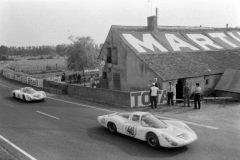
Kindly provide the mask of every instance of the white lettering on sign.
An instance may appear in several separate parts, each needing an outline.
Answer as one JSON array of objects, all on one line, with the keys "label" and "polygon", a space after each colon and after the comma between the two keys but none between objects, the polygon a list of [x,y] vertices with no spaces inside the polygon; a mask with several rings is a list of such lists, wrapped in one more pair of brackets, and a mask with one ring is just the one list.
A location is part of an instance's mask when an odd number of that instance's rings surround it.
[{"label": "white lettering on sign", "polygon": [[[149,91],[140,91],[138,92],[131,92],[130,96],[131,98],[131,107],[138,107],[149,106],[150,104]],[[158,93],[158,99],[157,104],[163,104],[167,102],[166,90],[160,90]]]},{"label": "white lettering on sign", "polygon": [[[232,32],[227,32],[231,37],[240,42],[240,38],[236,37]],[[240,36],[240,32],[236,32],[239,34]]]},{"label": "white lettering on sign", "polygon": [[223,33],[209,33],[210,36],[214,38],[218,38],[229,45],[235,48],[239,47],[238,46],[232,43],[226,39],[228,37]]},{"label": "white lettering on sign", "polygon": [[136,50],[141,53],[146,52],[148,52],[142,47],[144,47],[154,52],[155,52],[154,47],[152,46],[154,46],[160,50],[160,51],[164,52],[168,52],[168,50],[161,45],[155,38],[153,38],[151,34],[143,34],[143,41],[141,41],[130,34],[123,34],[124,37]]},{"label": "white lettering on sign", "polygon": [[181,48],[184,47],[189,48],[194,51],[198,51],[199,49],[189,44],[177,37],[173,34],[165,34],[166,38],[173,49],[175,51],[181,51],[180,47]]},{"label": "white lettering on sign", "polygon": [[224,48],[215,44],[214,43],[212,40],[205,36],[201,34],[186,34],[187,36],[197,44],[203,48],[203,49],[208,50],[212,50],[206,46],[211,46],[218,49],[222,49]]}]

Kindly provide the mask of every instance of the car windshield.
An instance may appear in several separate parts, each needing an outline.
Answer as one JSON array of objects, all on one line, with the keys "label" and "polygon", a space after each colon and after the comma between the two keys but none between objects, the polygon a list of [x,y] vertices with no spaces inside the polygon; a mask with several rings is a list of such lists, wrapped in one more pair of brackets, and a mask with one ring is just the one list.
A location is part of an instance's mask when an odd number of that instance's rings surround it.
[{"label": "car windshield", "polygon": [[150,114],[146,114],[142,116],[141,119],[141,125],[145,127],[161,128],[162,129],[167,128],[167,127],[166,123],[161,120],[160,120],[154,116]]},{"label": "car windshield", "polygon": [[23,88],[22,91],[29,94],[33,94],[37,92],[32,88],[30,88],[26,87],[28,88]]}]

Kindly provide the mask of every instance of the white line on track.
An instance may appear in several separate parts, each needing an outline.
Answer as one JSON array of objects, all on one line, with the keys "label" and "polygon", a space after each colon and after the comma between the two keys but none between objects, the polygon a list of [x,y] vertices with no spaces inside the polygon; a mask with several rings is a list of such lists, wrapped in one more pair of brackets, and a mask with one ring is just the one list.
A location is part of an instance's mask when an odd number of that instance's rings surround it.
[{"label": "white line on track", "polygon": [[11,64],[12,62],[9,63],[1,67],[0,68],[1,69],[2,69]]},{"label": "white line on track", "polygon": [[170,118],[169,117],[165,117],[157,115],[154,115],[157,117],[166,119],[179,121],[183,122],[187,124],[191,124],[197,126],[203,127],[216,130],[219,129],[219,128],[207,125],[200,124],[192,122],[182,120]]},{"label": "white line on track", "polygon": [[[47,98],[63,102],[76,105],[85,107],[90,108],[101,110],[110,112],[114,113],[112,112],[117,112],[117,111],[105,109],[100,108],[96,107],[95,107],[88,105],[77,103],[72,102],[68,101],[55,98],[51,97],[48,96]],[[171,120],[176,120],[181,121],[185,123],[194,125],[210,129],[214,129],[215,130],[219,129],[219,128],[207,125],[200,124],[192,122],[182,120],[170,118],[169,117],[165,117],[157,115],[159,118],[163,118]],[[14,88],[15,87],[10,87],[6,85],[0,83],[0,85],[10,88]]]},{"label": "white line on track", "polygon": [[55,119],[61,119],[59,118],[48,114],[38,111],[36,111],[36,112],[44,115]]},{"label": "white line on track", "polygon": [[38,160],[32,156],[17,146],[2,136],[0,134],[0,138],[16,149],[26,156],[32,160]]},{"label": "white line on track", "polygon": [[98,110],[102,110],[110,112],[117,112],[117,111],[105,109],[100,108],[96,107],[95,107],[88,105],[77,103],[72,102],[59,99],[50,97],[47,97],[47,98],[59,101],[62,101],[63,102],[72,104],[82,106],[89,108],[98,109]]}]

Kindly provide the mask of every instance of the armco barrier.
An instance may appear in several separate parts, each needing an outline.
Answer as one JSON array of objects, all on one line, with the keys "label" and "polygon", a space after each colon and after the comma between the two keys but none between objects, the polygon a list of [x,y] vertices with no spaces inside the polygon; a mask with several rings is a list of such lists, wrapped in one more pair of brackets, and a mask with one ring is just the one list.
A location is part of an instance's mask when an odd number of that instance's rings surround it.
[{"label": "armco barrier", "polygon": [[67,94],[67,87],[69,85],[64,82],[58,82],[46,80],[44,78],[43,83],[43,90],[47,92],[49,92],[55,94],[62,94],[60,95],[64,94]]},{"label": "armco barrier", "polygon": [[94,88],[82,86],[71,84],[73,85],[68,85],[68,95],[73,96],[75,96],[90,100],[94,101],[101,102],[105,103],[123,107],[130,107],[130,92],[126,92],[120,91],[111,90],[99,88]]}]

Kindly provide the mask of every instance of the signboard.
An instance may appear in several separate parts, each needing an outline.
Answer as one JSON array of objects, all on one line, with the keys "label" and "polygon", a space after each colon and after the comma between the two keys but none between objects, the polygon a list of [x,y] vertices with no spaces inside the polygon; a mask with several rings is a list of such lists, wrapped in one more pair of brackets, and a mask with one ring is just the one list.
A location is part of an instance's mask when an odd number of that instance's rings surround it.
[{"label": "signboard", "polygon": [[22,76],[18,75],[15,75],[14,78],[14,80],[19,81],[21,82],[22,80]]},{"label": "signboard", "polygon": [[27,77],[27,84],[38,87],[38,79],[29,77]]},{"label": "signboard", "polygon": [[166,32],[162,31],[158,32],[136,32],[132,31],[126,32],[120,34],[121,39],[133,50],[138,54],[160,54],[174,52],[194,52],[211,51],[215,51],[233,49],[240,49],[240,31],[236,30],[228,31],[229,32],[221,31],[217,31],[211,30],[190,32],[186,31],[181,33],[181,31],[177,32]]},{"label": "signboard", "polygon": [[[140,91],[138,92],[132,92],[130,93],[131,103],[131,108],[136,107],[142,107],[151,105],[150,101],[149,92],[150,91]],[[166,90],[161,90],[158,92],[158,96],[157,100],[158,98],[157,104],[165,104],[167,101],[167,97]]]}]

